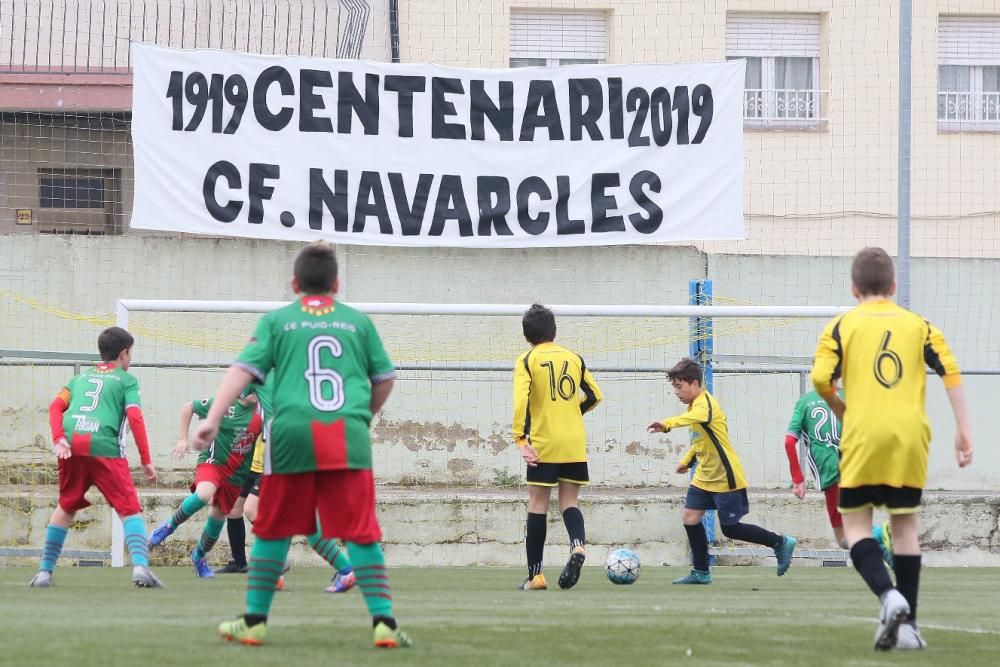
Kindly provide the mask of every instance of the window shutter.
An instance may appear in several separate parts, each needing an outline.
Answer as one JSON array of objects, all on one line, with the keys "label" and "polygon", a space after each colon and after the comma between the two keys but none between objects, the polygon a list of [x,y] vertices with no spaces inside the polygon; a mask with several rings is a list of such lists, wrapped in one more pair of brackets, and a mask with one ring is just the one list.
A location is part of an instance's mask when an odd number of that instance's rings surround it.
[{"label": "window shutter", "polygon": [[510,26],[510,58],[593,59],[603,63],[606,58],[606,18],[604,12],[541,12],[512,10]]},{"label": "window shutter", "polygon": [[939,20],[938,46],[939,54],[939,65],[1000,65],[1000,16],[941,16]]},{"label": "window shutter", "polygon": [[820,54],[820,18],[818,14],[728,13],[726,31],[726,55],[737,57],[755,56],[762,57],[807,57],[818,58]]}]

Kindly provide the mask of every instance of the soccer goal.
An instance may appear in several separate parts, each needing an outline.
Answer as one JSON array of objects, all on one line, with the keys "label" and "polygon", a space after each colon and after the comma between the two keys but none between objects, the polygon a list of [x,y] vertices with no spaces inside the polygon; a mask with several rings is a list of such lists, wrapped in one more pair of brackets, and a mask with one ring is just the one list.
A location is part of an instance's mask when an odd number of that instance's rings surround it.
[{"label": "soccer goal", "polygon": [[[581,354],[604,391],[605,401],[587,420],[592,486],[611,489],[638,489],[685,485],[673,469],[690,436],[684,431],[656,437],[645,433],[647,421],[683,411],[663,373],[683,356],[695,355],[711,372],[711,388],[728,414],[730,433],[754,489],[786,488],[790,482],[782,444],[793,403],[807,389],[810,360],[824,322],[847,309],[832,306],[664,305],[550,305],[557,318],[557,342]],[[512,408],[511,375],[514,359],[527,348],[519,324],[526,304],[350,303],[373,318],[400,375],[392,398],[373,424],[376,469],[380,483],[427,488],[445,486],[488,488],[517,486],[523,478],[522,463],[509,435]],[[247,341],[260,314],[282,306],[282,302],[161,300],[122,299],[116,303],[117,323],[137,336],[133,367],[142,384],[144,409],[152,443],[174,442],[177,410],[187,399],[213,395],[222,371]],[[190,462],[179,464],[169,459],[167,448],[158,447],[155,457],[164,485],[180,485],[190,473]],[[116,533],[112,547],[115,564],[122,563],[121,537]]]}]

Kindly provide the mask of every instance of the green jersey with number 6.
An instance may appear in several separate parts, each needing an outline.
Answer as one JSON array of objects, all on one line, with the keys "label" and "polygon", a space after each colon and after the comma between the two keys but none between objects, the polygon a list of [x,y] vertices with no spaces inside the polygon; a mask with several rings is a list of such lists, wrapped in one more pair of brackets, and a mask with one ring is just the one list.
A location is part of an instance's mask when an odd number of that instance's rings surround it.
[{"label": "green jersey with number 6", "polygon": [[[787,433],[804,441],[807,446],[808,464],[815,480],[821,489],[825,489],[839,482],[841,424],[826,402],[815,390],[802,396],[796,403]],[[842,398],[844,392],[839,392]]]},{"label": "green jersey with number 6", "polygon": [[98,457],[118,458],[125,456],[125,421],[127,407],[140,407],[139,382],[135,377],[110,362],[104,362],[77,375],[66,386],[68,407],[63,418],[63,427],[68,441],[73,447],[74,454]]},{"label": "green jersey with number 6", "polygon": [[373,323],[366,315],[327,296],[311,295],[261,317],[249,343],[234,363],[271,388],[271,413],[267,415],[269,438],[265,462],[265,474],[289,474],[319,470],[370,469],[372,464],[370,432],[372,385],[394,379],[396,374]]}]

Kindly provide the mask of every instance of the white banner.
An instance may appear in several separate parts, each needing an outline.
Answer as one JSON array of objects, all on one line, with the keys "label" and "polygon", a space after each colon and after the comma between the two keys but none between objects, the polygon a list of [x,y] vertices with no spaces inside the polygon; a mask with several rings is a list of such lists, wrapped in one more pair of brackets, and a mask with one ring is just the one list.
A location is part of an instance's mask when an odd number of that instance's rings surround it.
[{"label": "white banner", "polygon": [[673,65],[607,65],[491,70],[252,55],[210,50],[178,50],[135,44],[133,124],[135,183],[132,228],[211,235],[383,245],[497,247],[604,245],[743,238],[743,62]]}]

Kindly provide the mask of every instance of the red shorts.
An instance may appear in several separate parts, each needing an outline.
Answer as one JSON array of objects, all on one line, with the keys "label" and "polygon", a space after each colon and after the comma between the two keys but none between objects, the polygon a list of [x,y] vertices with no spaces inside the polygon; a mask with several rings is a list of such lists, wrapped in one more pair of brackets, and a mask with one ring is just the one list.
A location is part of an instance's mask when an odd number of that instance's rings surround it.
[{"label": "red shorts", "polygon": [[58,459],[59,489],[59,506],[68,513],[74,513],[91,505],[84,495],[93,485],[97,487],[109,504],[122,518],[138,514],[142,511],[127,460],[123,458],[109,458],[75,455],[67,459]]},{"label": "red shorts", "polygon": [[190,489],[193,493],[198,483],[203,482],[209,482],[215,485],[217,489],[213,497],[211,504],[224,514],[228,515],[232,510],[234,505],[240,496],[241,488],[230,483],[224,478],[222,469],[212,463],[202,463],[197,465],[195,479]]},{"label": "red shorts", "polygon": [[839,493],[839,484],[834,484],[824,490],[826,502],[826,507],[831,526],[835,528],[843,526],[842,517],[838,509]]},{"label": "red shorts", "polygon": [[369,544],[381,541],[381,532],[376,515],[374,479],[371,470],[337,470],[286,474],[265,475],[261,481],[259,508],[253,529],[255,535],[264,539],[281,539],[298,535],[311,535],[316,531],[317,515],[324,537],[334,537],[359,544]]}]

